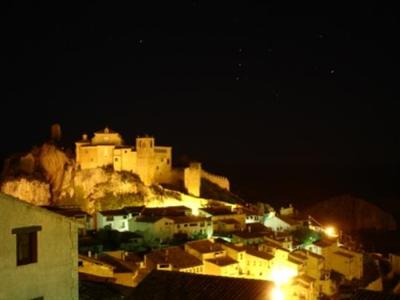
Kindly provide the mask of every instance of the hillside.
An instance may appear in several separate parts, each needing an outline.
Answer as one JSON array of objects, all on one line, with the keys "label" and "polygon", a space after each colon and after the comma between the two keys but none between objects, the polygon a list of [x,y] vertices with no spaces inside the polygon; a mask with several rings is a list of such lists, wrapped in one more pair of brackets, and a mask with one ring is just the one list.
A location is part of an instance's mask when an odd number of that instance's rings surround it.
[{"label": "hillside", "polygon": [[318,203],[306,209],[306,213],[311,215],[324,224],[334,224],[346,231],[355,231],[367,229],[394,230],[398,227],[394,218],[394,217],[377,206],[368,202],[363,199],[354,197],[347,195],[336,197]]},{"label": "hillside", "polygon": [[204,182],[203,190],[207,197],[193,197],[182,191],[165,188],[159,185],[146,186],[136,174],[124,171],[114,171],[112,167],[103,167],[83,170],[76,167],[74,159],[70,157],[54,143],[46,143],[39,147],[34,147],[29,153],[12,156],[6,161],[1,180],[1,191],[36,205],[78,206],[91,214],[96,210],[104,210],[117,209],[127,206],[165,206],[184,205],[196,209],[201,206],[212,202],[206,199],[219,200],[229,203],[243,201],[231,193],[225,191],[210,183]]}]

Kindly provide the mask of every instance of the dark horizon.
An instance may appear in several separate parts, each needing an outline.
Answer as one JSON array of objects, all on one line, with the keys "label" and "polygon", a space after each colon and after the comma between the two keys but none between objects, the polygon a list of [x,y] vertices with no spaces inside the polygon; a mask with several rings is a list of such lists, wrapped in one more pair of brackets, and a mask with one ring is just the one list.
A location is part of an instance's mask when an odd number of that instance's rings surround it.
[{"label": "dark horizon", "polygon": [[121,133],[129,145],[138,134],[153,134],[158,144],[171,145],[174,150],[174,161],[200,160],[207,170],[230,177],[233,191],[252,201],[269,201],[274,205],[293,204],[301,207],[335,195],[350,194],[363,197],[396,215],[400,215],[400,190],[399,185],[400,149],[398,113],[400,109],[397,81],[399,46],[396,39],[400,28],[394,7],[375,4],[333,6],[329,8],[300,6],[288,8],[278,4],[246,5],[209,4],[193,1],[180,5],[169,4],[164,7],[141,4],[125,7],[121,4],[82,4],[78,7],[47,4],[8,3],[2,19],[4,31],[4,52],[2,117],[0,121],[3,144],[0,150],[1,160],[14,153],[26,151],[48,138],[52,122],[61,124],[65,144],[70,146],[85,133],[90,134],[107,126]]}]

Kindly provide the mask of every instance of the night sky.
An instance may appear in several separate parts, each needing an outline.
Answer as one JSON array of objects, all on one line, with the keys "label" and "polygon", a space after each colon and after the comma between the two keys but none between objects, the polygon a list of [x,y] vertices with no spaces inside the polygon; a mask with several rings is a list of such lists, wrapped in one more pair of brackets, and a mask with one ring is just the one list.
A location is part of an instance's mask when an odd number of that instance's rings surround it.
[{"label": "night sky", "polygon": [[215,4],[196,1],[160,6],[155,2],[128,7],[117,3],[64,6],[57,4],[30,4],[12,1],[1,9],[2,44],[2,103],[0,123],[2,134],[1,160],[12,153],[29,150],[32,145],[39,144],[48,137],[50,124],[57,122],[62,126],[65,146],[70,147],[84,132],[89,133],[107,126],[122,133],[127,143],[132,143],[137,134],[153,134],[158,144],[174,146],[174,163],[183,163],[189,160],[201,160],[205,169],[230,177],[233,191],[252,201],[265,201],[277,205],[292,203],[300,207],[328,197],[345,193],[361,196],[389,210],[400,208],[399,171],[400,167],[399,118],[399,19],[394,7],[370,4],[305,6]]}]

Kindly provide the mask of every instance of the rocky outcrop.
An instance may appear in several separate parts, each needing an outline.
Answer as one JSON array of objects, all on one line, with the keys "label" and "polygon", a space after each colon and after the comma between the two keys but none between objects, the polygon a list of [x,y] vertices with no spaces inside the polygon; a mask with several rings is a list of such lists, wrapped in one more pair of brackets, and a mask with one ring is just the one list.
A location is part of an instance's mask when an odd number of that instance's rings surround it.
[{"label": "rocky outcrop", "polygon": [[394,217],[377,206],[370,203],[363,199],[345,195],[346,196],[335,197],[318,203],[306,210],[306,213],[314,217],[323,224],[335,224],[342,229],[348,231],[355,231],[363,229],[395,230],[397,227]]},{"label": "rocky outcrop", "polygon": [[35,179],[29,179],[20,177],[18,178],[11,179],[5,182],[1,186],[1,192],[23,200],[36,205],[50,205],[51,201],[50,185],[48,183]]}]

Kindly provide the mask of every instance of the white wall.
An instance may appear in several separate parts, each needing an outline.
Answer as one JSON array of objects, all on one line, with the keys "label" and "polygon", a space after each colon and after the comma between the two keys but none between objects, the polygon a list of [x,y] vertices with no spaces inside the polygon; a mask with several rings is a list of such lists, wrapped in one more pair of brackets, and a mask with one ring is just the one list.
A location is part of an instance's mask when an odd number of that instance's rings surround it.
[{"label": "white wall", "polygon": [[[0,299],[25,300],[43,296],[45,300],[71,299],[78,299],[78,248],[77,244],[78,226],[65,217],[31,205],[0,193],[0,235],[1,239],[0,256]],[[38,262],[20,266],[16,266],[16,235],[12,233],[12,229],[37,225],[42,227],[37,236],[38,246]]]}]

